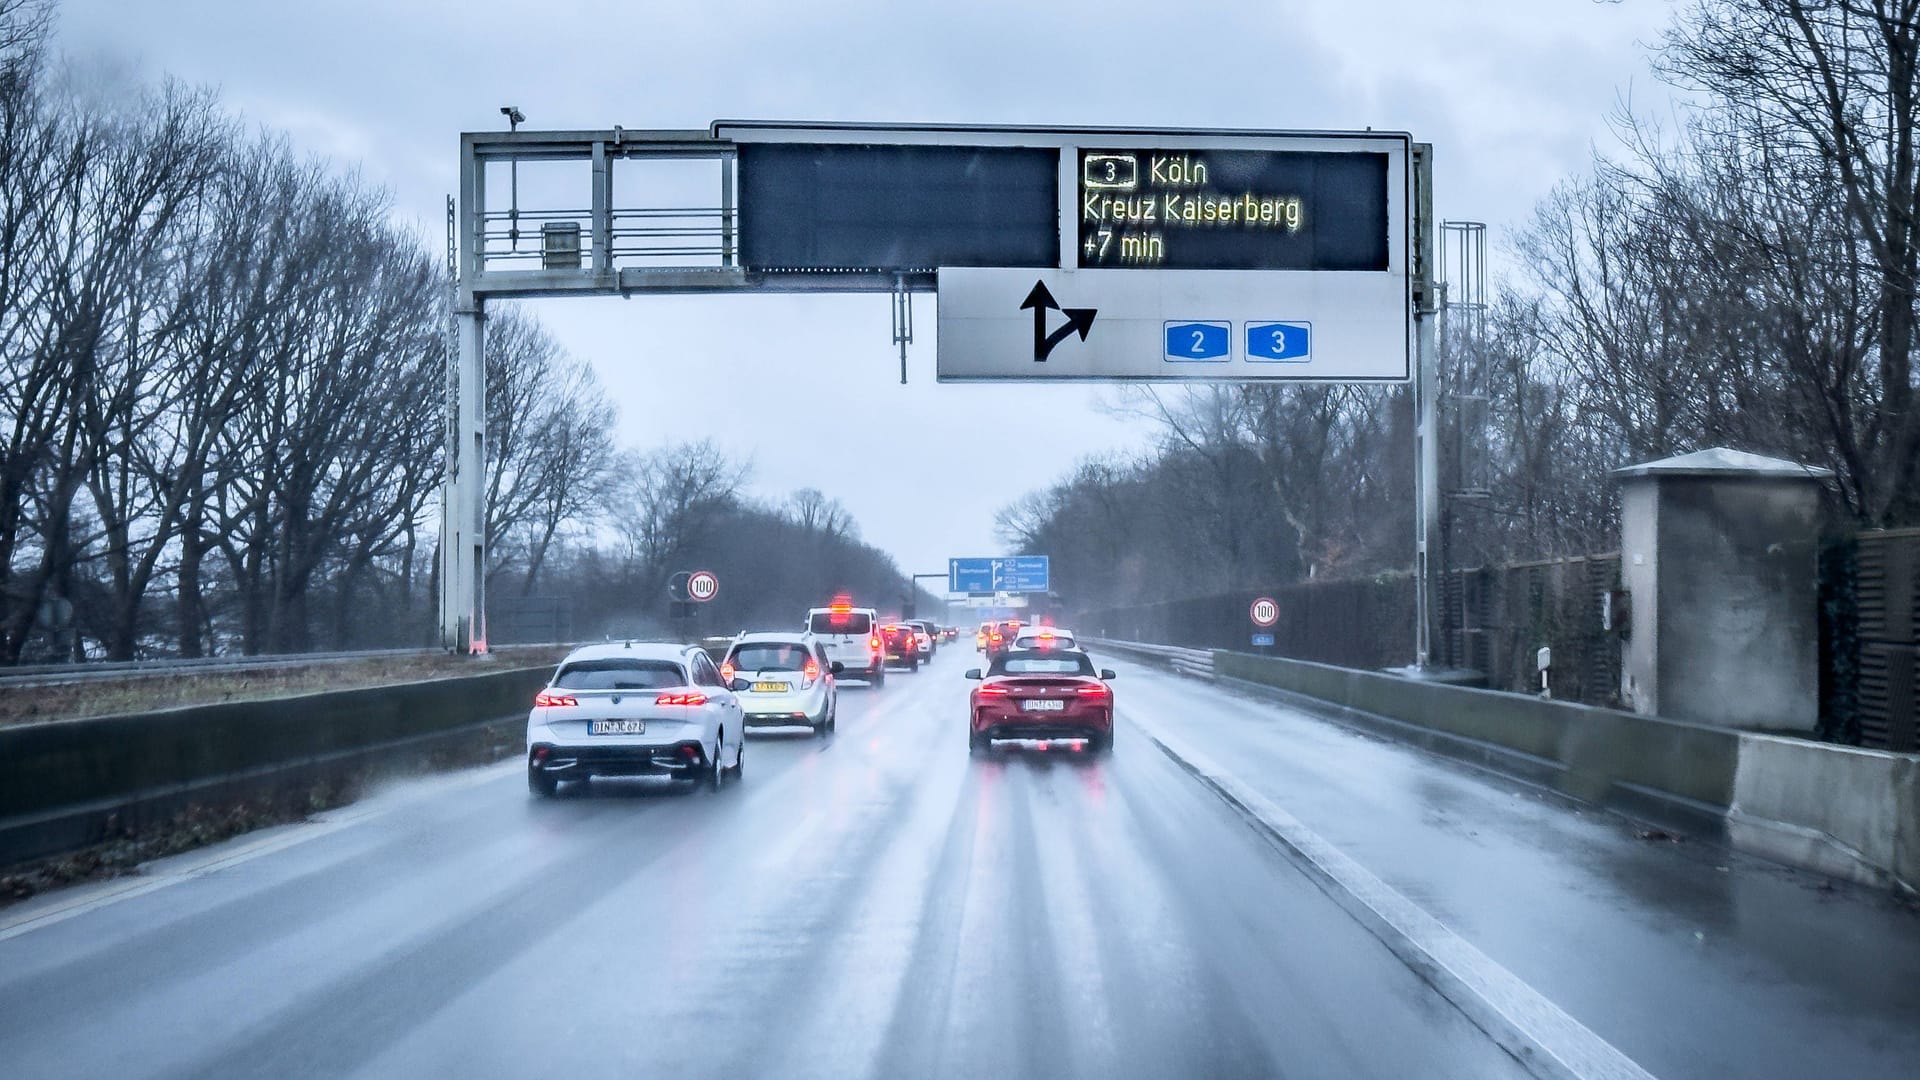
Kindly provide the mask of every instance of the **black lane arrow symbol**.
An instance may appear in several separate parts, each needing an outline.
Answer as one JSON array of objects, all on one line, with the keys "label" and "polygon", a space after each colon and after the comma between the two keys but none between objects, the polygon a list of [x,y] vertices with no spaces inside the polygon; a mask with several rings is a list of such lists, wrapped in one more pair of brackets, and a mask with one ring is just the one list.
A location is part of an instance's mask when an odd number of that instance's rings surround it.
[{"label": "black lane arrow symbol", "polygon": [[[1056,346],[1076,331],[1082,341],[1086,341],[1098,309],[1084,308],[1064,309],[1059,306],[1042,280],[1038,281],[1020,306],[1023,310],[1031,308],[1034,313],[1034,358],[1036,362],[1044,362]],[[1061,311],[1068,319],[1068,323],[1049,335],[1046,330],[1046,313],[1049,309]]]}]

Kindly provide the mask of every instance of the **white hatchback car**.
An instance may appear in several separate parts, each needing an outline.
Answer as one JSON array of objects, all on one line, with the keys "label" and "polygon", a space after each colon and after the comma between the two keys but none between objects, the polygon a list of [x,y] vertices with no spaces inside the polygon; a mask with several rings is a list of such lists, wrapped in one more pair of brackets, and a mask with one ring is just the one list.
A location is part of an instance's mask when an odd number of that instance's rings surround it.
[{"label": "white hatchback car", "polygon": [[630,642],[591,645],[574,650],[561,661],[547,687],[536,696],[527,727],[529,789],[538,796],[552,796],[561,780],[583,781],[593,776],[660,775],[722,787],[728,773],[743,775],[744,708],[708,654],[696,645]]},{"label": "white hatchback car", "polygon": [[731,685],[745,688],[736,690],[745,710],[745,726],[809,726],[817,736],[834,729],[837,712],[837,676],[844,666],[827,658],[824,644],[810,634],[786,632],[741,633],[731,644],[720,667],[721,677]]}]

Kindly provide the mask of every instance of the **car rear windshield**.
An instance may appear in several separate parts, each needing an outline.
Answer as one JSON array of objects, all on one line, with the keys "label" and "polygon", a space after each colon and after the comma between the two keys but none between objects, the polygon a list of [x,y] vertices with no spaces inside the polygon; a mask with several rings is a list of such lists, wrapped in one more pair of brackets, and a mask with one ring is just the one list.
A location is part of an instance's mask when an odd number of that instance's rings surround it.
[{"label": "car rear windshield", "polygon": [[760,643],[739,646],[732,652],[731,661],[737,671],[803,671],[810,658],[809,650],[804,645],[780,643]]},{"label": "car rear windshield", "polygon": [[813,615],[810,620],[810,629],[812,633],[822,635],[866,635],[871,633],[872,627],[871,617],[863,612],[821,612]]},{"label": "car rear windshield", "polygon": [[1030,674],[1091,676],[1096,673],[1090,659],[1084,655],[1052,655],[1007,653],[996,659],[992,666],[991,674],[1022,675]]},{"label": "car rear windshield", "polygon": [[679,665],[669,661],[613,658],[580,661],[563,666],[554,680],[555,688],[585,690],[649,690],[689,685],[685,672]]}]

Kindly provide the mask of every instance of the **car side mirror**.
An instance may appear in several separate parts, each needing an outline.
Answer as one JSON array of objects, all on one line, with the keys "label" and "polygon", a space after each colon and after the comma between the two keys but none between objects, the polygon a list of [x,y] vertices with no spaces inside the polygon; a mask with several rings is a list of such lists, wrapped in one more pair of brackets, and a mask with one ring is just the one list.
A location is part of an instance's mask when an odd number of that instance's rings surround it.
[{"label": "car side mirror", "polygon": [[1111,669],[1102,668],[1099,673],[1100,677],[1103,681],[1113,680],[1117,674]]},{"label": "car side mirror", "polygon": [[749,680],[742,678],[734,678],[729,685],[729,689],[736,692],[745,691],[749,689],[751,685]]},{"label": "car side mirror", "polygon": [[833,660],[830,664],[830,673],[836,675],[843,673],[844,669],[843,663]]},{"label": "car side mirror", "polygon": [[964,674],[964,678],[971,680],[981,680],[983,676],[982,670],[978,668],[968,669]]}]

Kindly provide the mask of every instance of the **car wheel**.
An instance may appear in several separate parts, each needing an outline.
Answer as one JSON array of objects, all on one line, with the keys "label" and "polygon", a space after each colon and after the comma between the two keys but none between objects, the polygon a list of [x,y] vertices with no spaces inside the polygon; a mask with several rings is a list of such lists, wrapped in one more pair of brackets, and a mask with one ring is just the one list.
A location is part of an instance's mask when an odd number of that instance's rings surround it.
[{"label": "car wheel", "polygon": [[837,720],[837,693],[829,709],[825,724],[825,729],[829,732],[836,730]]},{"label": "car wheel", "polygon": [[743,737],[737,746],[734,764],[731,771],[736,782],[742,781],[744,774],[744,749],[747,741]]},{"label": "car wheel", "polygon": [[917,672],[920,666],[920,662],[918,658],[916,658],[908,663],[908,670],[911,672]]},{"label": "car wheel", "polygon": [[880,667],[876,668],[870,681],[870,687],[876,689],[883,687],[885,682],[885,676],[884,663]]},{"label": "car wheel", "polygon": [[1089,740],[1089,749],[1096,754],[1110,754],[1113,747],[1113,736],[1112,731],[1093,735]]},{"label": "car wheel", "polygon": [[530,766],[528,770],[528,785],[530,793],[541,798],[553,798],[558,790],[558,779],[545,770]]},{"label": "car wheel", "polygon": [[707,779],[710,790],[717,792],[724,788],[727,770],[722,763],[722,756],[724,748],[724,732],[722,731],[710,759],[710,767]]},{"label": "car wheel", "polygon": [[991,750],[991,740],[986,734],[970,732],[969,741],[970,756],[979,757],[987,756]]}]

